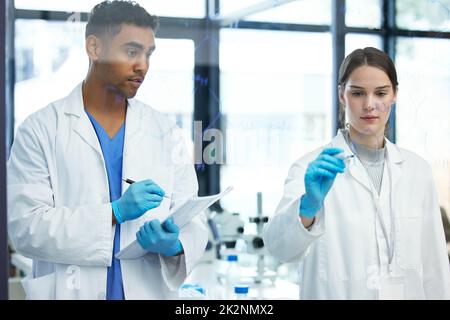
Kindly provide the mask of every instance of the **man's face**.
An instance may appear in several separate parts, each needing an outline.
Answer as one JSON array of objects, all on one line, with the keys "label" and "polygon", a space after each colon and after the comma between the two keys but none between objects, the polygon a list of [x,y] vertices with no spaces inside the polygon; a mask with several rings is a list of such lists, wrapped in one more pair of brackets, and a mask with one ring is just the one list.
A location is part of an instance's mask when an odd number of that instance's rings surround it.
[{"label": "man's face", "polygon": [[153,30],[150,28],[140,27],[129,24],[123,24],[119,33],[113,37],[109,36],[102,37],[102,48],[100,56],[96,62],[98,67],[98,76],[106,87],[128,99],[133,98],[136,94],[144,79],[149,68],[149,60],[152,53],[155,49],[155,38]]}]

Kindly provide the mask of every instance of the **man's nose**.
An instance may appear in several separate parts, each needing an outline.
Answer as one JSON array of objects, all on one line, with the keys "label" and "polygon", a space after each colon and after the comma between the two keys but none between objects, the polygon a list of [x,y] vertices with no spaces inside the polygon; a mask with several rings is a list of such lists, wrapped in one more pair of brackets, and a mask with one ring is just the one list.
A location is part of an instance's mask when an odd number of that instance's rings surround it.
[{"label": "man's nose", "polygon": [[135,64],[134,69],[135,72],[140,74],[145,75],[149,68],[149,60],[146,55],[142,55]]}]

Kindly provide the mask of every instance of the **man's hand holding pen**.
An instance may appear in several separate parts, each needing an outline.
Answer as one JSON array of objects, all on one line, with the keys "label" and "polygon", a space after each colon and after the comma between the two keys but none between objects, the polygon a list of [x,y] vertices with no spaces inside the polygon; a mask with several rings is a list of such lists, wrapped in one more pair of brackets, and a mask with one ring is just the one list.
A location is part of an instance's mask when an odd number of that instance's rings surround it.
[{"label": "man's hand holding pen", "polygon": [[[136,182],[130,179],[121,179],[131,185],[120,199],[112,203],[113,211],[118,223],[123,223],[124,221],[136,219],[143,215],[147,211],[158,207],[161,203],[164,197],[170,199],[170,197],[166,196],[164,190],[151,180],[145,180],[140,182]],[[150,252],[161,254],[165,256],[173,256],[183,253],[183,247],[179,239],[179,229],[170,218],[162,224],[156,219],[151,221],[147,221],[136,234],[137,240],[141,247]]]},{"label": "man's hand holding pen", "polygon": [[130,186],[122,196],[122,197],[112,203],[113,211],[116,219],[119,224],[129,220],[133,220],[138,218],[143,215],[147,211],[158,207],[161,203],[165,194],[164,190],[151,180],[146,180],[133,183]]}]

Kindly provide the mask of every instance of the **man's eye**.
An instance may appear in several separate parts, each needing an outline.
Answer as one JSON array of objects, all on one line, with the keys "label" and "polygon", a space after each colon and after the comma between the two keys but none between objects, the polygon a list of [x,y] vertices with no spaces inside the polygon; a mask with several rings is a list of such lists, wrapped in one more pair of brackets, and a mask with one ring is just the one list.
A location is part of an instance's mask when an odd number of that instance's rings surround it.
[{"label": "man's eye", "polygon": [[135,57],[137,55],[137,51],[135,50],[130,49],[128,50],[127,51],[127,55],[130,57]]}]

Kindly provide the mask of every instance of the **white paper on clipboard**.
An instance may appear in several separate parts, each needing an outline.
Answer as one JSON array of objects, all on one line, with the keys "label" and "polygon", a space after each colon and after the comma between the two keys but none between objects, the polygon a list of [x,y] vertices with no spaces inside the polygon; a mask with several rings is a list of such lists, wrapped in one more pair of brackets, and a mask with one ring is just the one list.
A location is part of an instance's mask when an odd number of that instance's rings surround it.
[{"label": "white paper on clipboard", "polygon": [[[195,197],[191,198],[182,204],[174,208],[171,212],[167,218],[172,217],[175,224],[181,229],[191,220],[197,215],[220,199],[227,194],[234,188],[229,187],[221,193],[215,195],[203,197]],[[136,259],[141,257],[148,253],[142,248],[136,240],[130,244],[114,256],[118,259]]]}]

